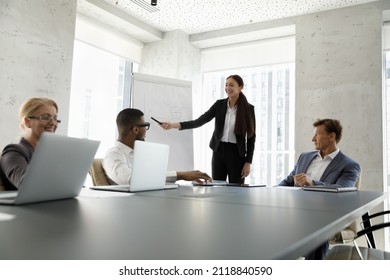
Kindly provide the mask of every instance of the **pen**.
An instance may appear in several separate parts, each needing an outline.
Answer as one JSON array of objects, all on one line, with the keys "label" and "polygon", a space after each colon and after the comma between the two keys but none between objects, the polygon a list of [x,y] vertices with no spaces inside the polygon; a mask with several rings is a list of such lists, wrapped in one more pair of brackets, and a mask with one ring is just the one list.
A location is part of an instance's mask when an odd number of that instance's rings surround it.
[{"label": "pen", "polygon": [[162,125],[162,123],[156,119],[152,117],[151,118],[151,119],[158,123],[160,125]]}]

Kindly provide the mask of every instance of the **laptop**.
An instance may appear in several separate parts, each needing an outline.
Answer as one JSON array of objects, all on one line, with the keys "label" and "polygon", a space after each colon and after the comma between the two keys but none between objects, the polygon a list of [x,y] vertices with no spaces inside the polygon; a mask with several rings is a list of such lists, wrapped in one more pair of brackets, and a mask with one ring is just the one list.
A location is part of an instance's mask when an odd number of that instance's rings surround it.
[{"label": "laptop", "polygon": [[99,141],[69,137],[50,133],[43,133],[40,139],[39,144],[35,151],[26,171],[25,176],[17,191],[10,191],[0,192],[0,204],[8,204],[15,205],[71,198],[75,197],[80,193],[96,152],[100,143]]},{"label": "laptop", "polygon": [[129,185],[94,186],[90,189],[99,190],[129,192],[136,192],[167,189],[178,188],[178,184],[172,184],[166,183],[166,177],[169,155],[169,146],[165,144],[155,143],[136,140],[134,145],[133,156],[133,168],[130,180]]}]

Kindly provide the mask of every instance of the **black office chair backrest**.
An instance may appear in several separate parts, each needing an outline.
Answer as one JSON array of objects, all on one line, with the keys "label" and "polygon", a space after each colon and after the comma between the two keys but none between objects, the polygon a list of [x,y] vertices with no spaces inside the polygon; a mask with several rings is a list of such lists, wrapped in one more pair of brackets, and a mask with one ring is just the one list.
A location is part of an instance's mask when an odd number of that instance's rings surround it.
[{"label": "black office chair backrest", "polygon": [[[367,235],[376,231],[382,229],[390,227],[390,222],[384,222],[382,223],[378,223],[371,226],[358,231],[356,235],[353,240],[354,246],[342,245],[334,246],[328,253],[326,259],[331,260],[390,260],[390,252],[380,250],[373,248],[359,247],[356,240],[364,235],[367,241],[368,241]],[[390,215],[390,210],[374,213],[373,215],[368,215],[368,218],[372,223],[372,219],[381,216]]]}]

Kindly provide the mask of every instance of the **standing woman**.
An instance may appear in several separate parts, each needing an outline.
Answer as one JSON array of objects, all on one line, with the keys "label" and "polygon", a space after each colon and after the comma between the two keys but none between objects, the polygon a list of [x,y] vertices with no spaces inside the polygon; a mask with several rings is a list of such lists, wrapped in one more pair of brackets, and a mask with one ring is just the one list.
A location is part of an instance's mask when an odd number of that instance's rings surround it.
[{"label": "standing woman", "polygon": [[174,128],[181,130],[196,128],[201,126],[215,118],[215,128],[209,146],[213,150],[212,165],[212,176],[214,180],[224,180],[228,177],[229,183],[238,183],[243,184],[245,179],[250,173],[250,165],[252,162],[256,137],[255,130],[255,121],[254,106],[249,104],[245,96],[242,92],[244,84],[243,79],[238,75],[232,75],[226,78],[225,91],[229,98],[217,100],[208,111],[195,120],[176,123],[162,122],[161,127],[167,130]]},{"label": "standing woman", "polygon": [[[17,190],[24,177],[25,172],[31,159],[35,149],[43,132],[47,132],[54,133],[61,121],[57,119],[58,107],[55,101],[51,99],[42,97],[33,97],[24,102],[20,108],[19,114],[23,136],[18,144],[10,144],[5,147],[0,158],[0,177],[6,190]],[[45,175],[50,176],[50,174]]]}]

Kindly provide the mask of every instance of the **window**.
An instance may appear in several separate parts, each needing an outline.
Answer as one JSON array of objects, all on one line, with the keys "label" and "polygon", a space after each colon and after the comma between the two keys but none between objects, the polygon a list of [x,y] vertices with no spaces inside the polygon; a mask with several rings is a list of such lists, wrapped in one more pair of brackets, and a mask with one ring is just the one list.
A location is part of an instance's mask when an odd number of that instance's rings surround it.
[{"label": "window", "polygon": [[74,48],[73,67],[70,104],[68,135],[70,136],[94,139],[101,141],[96,157],[103,157],[105,153],[113,144],[117,137],[116,118],[117,113],[125,107],[128,107],[130,103],[130,86],[133,63],[127,60],[84,43],[76,39]]},{"label": "window", "polygon": [[[255,150],[251,170],[250,177],[246,179],[246,183],[274,185],[280,182],[292,170],[294,163],[294,127],[295,87],[294,82],[295,78],[294,63],[267,66],[215,72],[205,73],[203,77],[203,91],[201,111],[204,112],[218,99],[227,98],[224,90],[225,86],[226,77],[234,73],[240,75],[243,79],[245,84],[243,91],[249,102],[255,106],[256,124],[256,137]],[[195,155],[199,155],[198,159],[200,168],[210,172],[212,152],[208,145],[210,139],[214,128],[213,122],[210,123],[201,128],[197,141],[200,145],[195,145]]]},{"label": "window", "polygon": [[[387,182],[387,187],[384,191],[390,192],[390,136],[390,50],[386,50],[384,54],[385,54],[385,72],[384,76],[385,90],[386,110],[386,145],[387,149],[385,150],[386,154],[385,156],[386,160],[387,172],[385,175],[386,177],[385,182]],[[385,249],[389,252],[390,244],[390,235],[388,231],[385,231]],[[388,203],[386,207],[390,210],[390,199],[387,199]]]},{"label": "window", "polygon": [[[384,131],[386,139],[384,146],[384,164],[385,168],[384,175],[385,176],[384,181],[385,185],[384,192],[390,192],[390,23],[384,23],[383,28],[383,42],[384,50],[383,54],[384,62],[383,60],[384,70],[383,76],[384,82],[384,91],[383,96],[384,104],[383,108],[384,112],[384,125],[385,129]],[[390,250],[390,233],[389,229],[384,231],[385,239],[385,250],[388,251]],[[390,199],[386,199],[384,207],[384,210],[390,210]],[[390,220],[385,220],[387,222]]]}]

